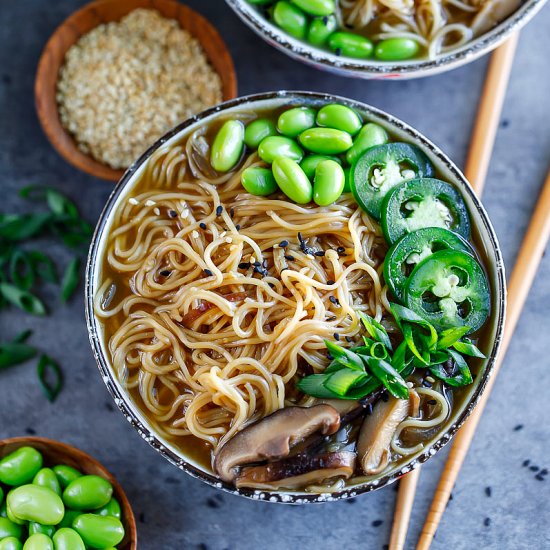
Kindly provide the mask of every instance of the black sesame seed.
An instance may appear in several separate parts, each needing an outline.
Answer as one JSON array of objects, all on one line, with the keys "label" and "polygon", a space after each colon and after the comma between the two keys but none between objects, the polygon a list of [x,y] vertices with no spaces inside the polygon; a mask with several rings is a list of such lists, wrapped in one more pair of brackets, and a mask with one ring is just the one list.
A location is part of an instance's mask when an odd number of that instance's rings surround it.
[{"label": "black sesame seed", "polygon": [[279,245],[280,248],[285,248],[289,245],[289,241],[288,240],[284,240],[280,242]]},{"label": "black sesame seed", "polygon": [[492,520],[488,517],[486,517],[483,522],[484,526],[488,527],[490,525],[491,521]]},{"label": "black sesame seed", "polygon": [[212,276],[213,274],[213,272],[212,271],[208,269],[204,269],[204,273],[208,276]]},{"label": "black sesame seed", "polygon": [[29,427],[24,431],[29,435],[36,435],[36,431],[33,428]]},{"label": "black sesame seed", "polygon": [[142,512],[141,512],[138,517],[140,523],[145,523],[145,514]]},{"label": "black sesame seed", "polygon": [[485,493],[487,497],[491,497],[492,495],[492,490],[490,486],[487,486],[485,489]]},{"label": "black sesame seed", "polygon": [[438,402],[434,399],[430,399],[432,400],[427,401],[427,404],[432,405],[436,405],[437,403]]},{"label": "black sesame seed", "polygon": [[337,56],[341,56],[342,52],[342,49],[341,48],[337,48],[335,51],[335,53]]},{"label": "black sesame seed", "polygon": [[373,407],[372,403],[369,403],[366,407],[366,415],[371,415],[373,411]]},{"label": "black sesame seed", "polygon": [[374,527],[378,527],[382,525],[383,524],[383,520],[376,520],[372,522],[372,526]]},{"label": "black sesame seed", "polygon": [[327,358],[332,361],[333,360],[333,356],[329,353],[327,353]]},{"label": "black sesame seed", "polygon": [[340,339],[340,335],[338,333],[334,333],[334,335],[333,335],[335,340],[339,341]]},{"label": "black sesame seed", "polygon": [[108,411],[113,412],[114,410],[114,408],[111,403],[107,402],[105,403],[105,407]]},{"label": "black sesame seed", "polygon": [[422,386],[429,388],[433,387],[432,386],[432,383],[428,382],[430,381],[424,380],[422,382]]},{"label": "black sesame seed", "polygon": [[539,474],[535,475],[535,479],[541,481],[545,481],[545,476],[541,475],[541,473],[537,473]]},{"label": "black sesame seed", "polygon": [[389,395],[386,393],[382,394],[381,397],[382,401],[387,402],[388,402],[389,398]]},{"label": "black sesame seed", "polygon": [[514,427],[514,431],[519,431],[525,427],[521,424],[519,424]]},{"label": "black sesame seed", "polygon": [[220,506],[220,505],[217,501],[212,498],[208,498],[206,502],[206,505],[211,508],[219,508]]},{"label": "black sesame seed", "polygon": [[261,267],[257,266],[255,267],[254,267],[253,271],[254,273],[263,274],[263,269]]},{"label": "black sesame seed", "polygon": [[207,228],[206,224],[203,222],[202,221],[199,225],[200,228],[204,230]]},{"label": "black sesame seed", "polygon": [[530,462],[529,458],[528,460],[527,458],[522,464],[523,467],[525,467],[529,466]]},{"label": "black sesame seed", "polygon": [[543,468],[539,473],[544,476],[548,474],[548,470],[547,468]]},{"label": "black sesame seed", "polygon": [[534,472],[536,472],[540,469],[539,466],[533,465],[534,466],[530,466],[529,469]]},{"label": "black sesame seed", "polygon": [[319,251],[315,251],[314,254],[314,255],[318,257],[322,257],[325,256],[325,251],[321,251],[323,250]]},{"label": "black sesame seed", "polygon": [[305,242],[304,241],[303,237],[301,232],[298,232],[298,238],[301,243]]},{"label": "black sesame seed", "polygon": [[249,268],[251,264],[247,262],[242,262],[238,264],[238,268],[241,269],[247,269]]},{"label": "black sesame seed", "polygon": [[450,492],[449,501],[452,501],[454,497],[452,492],[451,494]]},{"label": "black sesame seed", "polygon": [[345,338],[348,343],[352,343],[353,341],[353,340],[350,336],[346,336]]},{"label": "black sesame seed", "polygon": [[322,21],[325,26],[327,26],[329,21],[329,20],[328,16],[323,16]]},{"label": "black sesame seed", "polygon": [[269,288],[273,288],[275,287],[274,283],[269,282],[268,285],[271,287]]},{"label": "black sesame seed", "polygon": [[337,248],[337,253],[341,255],[342,254],[344,254],[346,249],[343,247],[341,246]]},{"label": "black sesame seed", "polygon": [[240,231],[241,227],[238,223],[235,227],[236,230],[239,231]]},{"label": "black sesame seed", "polygon": [[233,218],[235,213],[233,206],[230,210],[230,217]]},{"label": "black sesame seed", "polygon": [[331,322],[336,320],[337,318],[336,316],[332,316],[328,318],[327,317],[326,321]]},{"label": "black sesame seed", "polygon": [[329,299],[334,305],[340,306],[340,304],[337,298],[333,296],[330,296]]},{"label": "black sesame seed", "polygon": [[219,205],[216,209],[216,216],[220,216],[222,214],[223,210],[223,206]]},{"label": "black sesame seed", "polygon": [[178,214],[177,213],[175,210],[168,210],[168,216],[171,218],[176,218]]},{"label": "black sesame seed", "polygon": [[295,257],[291,255],[284,255],[284,258],[289,261],[294,261],[295,259]]},{"label": "black sesame seed", "polygon": [[160,272],[160,274],[161,276],[166,277],[170,276],[171,272],[171,271],[168,270],[164,270]]},{"label": "black sesame seed", "polygon": [[326,281],[326,284],[328,285],[332,285],[336,282],[334,281],[329,279],[329,280]]}]

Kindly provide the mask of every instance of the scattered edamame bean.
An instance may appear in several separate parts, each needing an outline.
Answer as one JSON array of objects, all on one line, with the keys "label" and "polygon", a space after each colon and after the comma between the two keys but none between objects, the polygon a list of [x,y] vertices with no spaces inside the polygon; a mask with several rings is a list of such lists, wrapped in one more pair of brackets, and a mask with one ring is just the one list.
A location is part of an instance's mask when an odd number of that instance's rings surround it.
[{"label": "scattered edamame bean", "polygon": [[327,16],[333,14],[335,10],[335,0],[292,0],[292,3],[299,7],[302,10],[310,15],[315,16]]},{"label": "scattered edamame bean", "polygon": [[335,156],[320,155],[312,154],[307,156],[300,162],[300,166],[305,173],[309,180],[312,181],[314,177],[316,168],[319,163],[324,160],[332,160],[341,164],[341,160]]},{"label": "scattered edamame bean", "polygon": [[353,136],[360,131],[362,124],[361,120],[357,113],[347,106],[336,104],[330,104],[321,108],[317,115],[316,122],[318,126],[332,128],[344,131]]},{"label": "scattered edamame bean", "polygon": [[62,528],[57,531],[53,537],[53,541],[55,550],[85,550],[85,545],[80,535],[74,530],[70,528]]},{"label": "scattered edamame bean", "polygon": [[237,120],[227,120],[218,132],[211,147],[211,164],[214,169],[219,172],[226,172],[232,169],[240,160],[244,146],[244,126],[242,122]]},{"label": "scattered edamame bean", "polygon": [[76,518],[77,517],[82,514],[82,512],[78,510],[74,510],[66,508],[64,516],[60,523],[56,526],[59,528],[68,527],[72,527],[72,523]]},{"label": "scattered edamame bean", "polygon": [[279,187],[287,197],[299,204],[307,204],[312,200],[313,192],[312,185],[304,172],[296,161],[285,157],[278,157],[273,161],[272,168],[274,177]]},{"label": "scattered edamame bean", "polygon": [[278,187],[271,170],[267,168],[259,167],[249,167],[244,170],[241,175],[241,182],[246,191],[253,195],[260,196],[267,196],[277,191]]},{"label": "scattered edamame bean", "polygon": [[82,476],[81,472],[74,468],[66,465],[57,465],[52,468],[57,477],[59,482],[62,489],[64,489],[68,486],[70,482],[77,478]]},{"label": "scattered edamame bean", "polygon": [[368,58],[372,55],[374,47],[372,42],[368,38],[352,33],[344,31],[337,31],[330,36],[328,40],[329,48],[338,55],[342,55],[347,57],[360,58]]},{"label": "scattered edamame bean", "polygon": [[31,447],[21,447],[0,460],[0,482],[12,486],[22,485],[30,482],[41,468],[43,463],[42,455],[35,449]]},{"label": "scattered edamame bean", "polygon": [[368,123],[362,127],[355,139],[352,147],[346,152],[346,160],[351,165],[365,151],[371,147],[384,144],[389,141],[389,137],[385,129],[374,123]]},{"label": "scattered edamame bean", "polygon": [[48,525],[48,526],[44,525],[34,522],[29,522],[28,527],[29,535],[35,534],[39,533],[44,534],[49,537],[52,537],[56,530],[55,526]]},{"label": "scattered edamame bean", "polygon": [[109,516],[101,516],[94,514],[82,514],[75,519],[73,523],[73,529],[79,534],[86,545],[95,548],[103,548],[111,546],[115,546],[123,540],[125,534],[123,525],[119,519]]},{"label": "scattered edamame bean", "polygon": [[67,507],[78,510],[98,509],[108,503],[112,496],[113,488],[109,482],[100,476],[92,475],[84,475],[72,481],[63,492],[63,501]]},{"label": "scattered edamame bean", "polygon": [[315,153],[332,155],[342,153],[346,151],[352,146],[353,142],[351,135],[338,129],[317,127],[306,130],[300,134],[299,139],[300,143],[307,149]]},{"label": "scattered edamame bean", "polygon": [[303,158],[303,152],[295,140],[282,136],[270,136],[261,141],[258,150],[259,157],[266,162],[271,164],[275,158],[282,156],[289,158],[298,162]]},{"label": "scattered edamame bean", "polygon": [[22,550],[22,544],[18,538],[9,536],[11,537],[4,538],[0,540],[0,550]]},{"label": "scattered edamame bean", "polygon": [[4,538],[10,537],[14,537],[18,539],[22,536],[22,527],[19,525],[9,520],[8,518],[0,517],[0,540]]},{"label": "scattered edamame bean", "polygon": [[289,137],[296,137],[305,130],[315,126],[316,113],[313,109],[306,107],[295,107],[284,112],[278,117],[277,127],[278,131],[282,134]]},{"label": "scattered edamame bean", "polygon": [[390,38],[381,41],[376,44],[374,54],[377,59],[385,61],[397,61],[410,59],[416,56],[420,48],[417,41],[409,38]]},{"label": "scattered edamame bean", "polygon": [[307,41],[315,46],[320,46],[324,45],[329,37],[338,27],[338,22],[334,14],[329,16],[319,17],[313,19],[310,24],[307,36]]},{"label": "scattered edamame bean", "polygon": [[23,550],[54,550],[54,546],[52,540],[47,536],[43,534],[34,534],[29,537],[26,541],[23,546]]},{"label": "scattered edamame bean", "polygon": [[296,6],[285,0],[279,0],[275,5],[273,11],[273,18],[276,24],[292,36],[299,39],[304,39],[307,33],[308,25],[308,19],[305,13]]},{"label": "scattered edamame bean", "polygon": [[97,515],[106,515],[114,517],[121,519],[121,508],[119,503],[117,499],[113,497],[106,505],[96,511]]},{"label": "scattered edamame bean", "polygon": [[49,488],[31,484],[27,484],[16,488],[10,491],[7,497],[8,517],[11,514],[20,520],[37,522],[43,525],[56,525],[62,520],[64,513],[64,506],[60,497],[53,491]]},{"label": "scattered edamame bean", "polygon": [[344,172],[340,164],[332,160],[323,160],[317,166],[315,172],[315,176],[313,188],[313,201],[320,206],[327,206],[333,203],[339,198],[343,191],[345,182],[345,177]]},{"label": "scattered edamame bean", "polygon": [[41,468],[34,477],[32,483],[36,485],[47,487],[59,495],[61,494],[61,489],[58,478],[52,469],[48,468]]},{"label": "scattered edamame bean", "polygon": [[268,119],[256,119],[246,126],[244,138],[245,144],[252,149],[257,149],[262,140],[267,137],[277,135],[277,131],[274,123]]}]

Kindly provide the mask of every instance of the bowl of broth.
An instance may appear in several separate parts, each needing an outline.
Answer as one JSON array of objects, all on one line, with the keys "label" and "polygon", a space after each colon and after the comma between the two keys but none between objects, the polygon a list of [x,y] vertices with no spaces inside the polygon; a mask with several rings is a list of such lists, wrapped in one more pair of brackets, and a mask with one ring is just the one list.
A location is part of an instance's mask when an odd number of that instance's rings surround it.
[{"label": "bowl of broth", "polygon": [[279,1],[225,0],[244,23],[270,44],[292,57],[314,67],[342,75],[370,79],[406,79],[432,75],[457,67],[474,60],[498,46],[513,32],[518,30],[532,18],[545,4],[545,0],[468,0],[464,1],[440,0],[429,2],[369,0],[286,0]]},{"label": "bowl of broth", "polygon": [[89,254],[86,285],[87,321],[92,348],[102,377],[120,410],[143,438],[176,467],[220,489],[251,498],[279,502],[306,503],[352,497],[389,484],[428,459],[448,443],[475,406],[489,378],[501,341],[505,311],[505,276],[498,241],[484,209],[461,172],[439,148],[407,124],[366,104],[326,94],[282,91],[242,97],[207,110],[175,128],[136,160],[115,188],[101,215]]}]

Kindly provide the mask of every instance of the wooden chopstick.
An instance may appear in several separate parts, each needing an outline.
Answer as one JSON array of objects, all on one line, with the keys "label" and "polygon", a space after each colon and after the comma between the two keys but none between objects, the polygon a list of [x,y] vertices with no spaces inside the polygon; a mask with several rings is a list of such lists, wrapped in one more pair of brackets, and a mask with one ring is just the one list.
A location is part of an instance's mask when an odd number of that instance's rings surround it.
[{"label": "wooden chopstick", "polygon": [[[472,133],[470,146],[465,169],[465,175],[478,195],[481,196],[484,186],[501,114],[519,35],[515,33],[492,54],[488,69],[475,123]],[[395,509],[389,546],[389,550],[403,550],[421,469],[420,466],[401,478]]]}]

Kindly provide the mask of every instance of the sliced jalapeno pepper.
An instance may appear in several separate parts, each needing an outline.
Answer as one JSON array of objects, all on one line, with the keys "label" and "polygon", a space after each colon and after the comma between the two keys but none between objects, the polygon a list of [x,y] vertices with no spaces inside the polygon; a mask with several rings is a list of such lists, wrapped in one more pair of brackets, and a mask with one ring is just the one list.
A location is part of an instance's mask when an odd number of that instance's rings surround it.
[{"label": "sliced jalapeno pepper", "polygon": [[389,192],[383,202],[381,223],[384,234],[389,243],[394,243],[405,234],[426,227],[441,227],[459,234],[465,238],[469,238],[470,228],[469,217],[466,206],[461,195],[452,185],[434,178],[413,179],[402,183]]},{"label": "sliced jalapeno pepper", "polygon": [[433,254],[419,263],[410,276],[405,286],[405,302],[408,307],[429,322],[439,331],[450,328],[462,326],[470,327],[469,332],[474,332],[482,326],[488,317],[490,309],[490,291],[484,271],[479,264],[471,255],[456,250],[443,250]]},{"label": "sliced jalapeno pepper", "polygon": [[380,220],[382,202],[387,193],[401,182],[415,178],[430,177],[435,173],[427,156],[415,146],[405,143],[394,142],[369,148],[357,159],[352,168],[352,190],[355,198],[361,207],[375,218]]},{"label": "sliced jalapeno pepper", "polygon": [[400,301],[404,302],[404,288],[409,277],[415,267],[422,261],[437,251],[450,249],[467,253],[473,255],[470,245],[460,236],[446,229],[435,227],[429,227],[414,231],[405,235],[392,246],[386,255],[384,265],[384,278],[394,296]]}]

